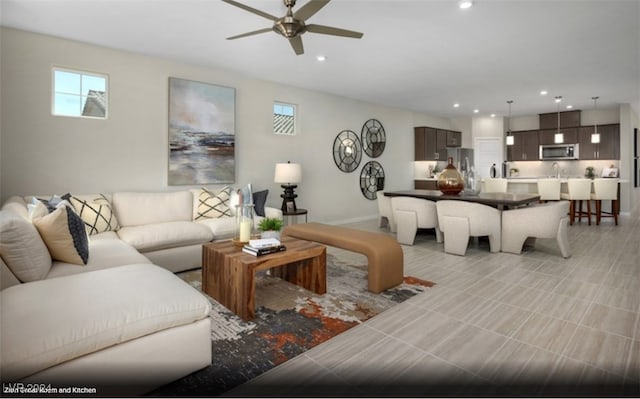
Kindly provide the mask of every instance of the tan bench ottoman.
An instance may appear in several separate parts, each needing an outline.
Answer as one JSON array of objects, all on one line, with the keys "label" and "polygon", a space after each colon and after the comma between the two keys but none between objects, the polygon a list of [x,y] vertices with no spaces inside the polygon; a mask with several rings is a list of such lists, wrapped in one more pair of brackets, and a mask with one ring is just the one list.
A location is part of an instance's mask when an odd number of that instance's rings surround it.
[{"label": "tan bench ottoman", "polygon": [[380,233],[368,232],[349,228],[318,223],[289,225],[284,228],[282,235],[320,243],[362,254],[368,257],[368,290],[374,294],[401,284],[403,280],[403,255],[402,248],[394,238]]}]

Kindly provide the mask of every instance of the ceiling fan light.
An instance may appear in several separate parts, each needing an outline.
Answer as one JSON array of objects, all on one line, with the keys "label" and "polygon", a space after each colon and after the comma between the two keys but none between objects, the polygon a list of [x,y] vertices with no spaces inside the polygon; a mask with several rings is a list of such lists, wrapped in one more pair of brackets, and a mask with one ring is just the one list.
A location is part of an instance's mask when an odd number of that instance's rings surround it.
[{"label": "ceiling fan light", "polygon": [[554,135],[554,143],[559,144],[563,143],[564,141],[563,133],[557,133],[555,134]]},{"label": "ceiling fan light", "polygon": [[600,134],[598,133],[594,133],[592,134],[591,135],[591,143],[597,144],[595,143],[600,143]]}]

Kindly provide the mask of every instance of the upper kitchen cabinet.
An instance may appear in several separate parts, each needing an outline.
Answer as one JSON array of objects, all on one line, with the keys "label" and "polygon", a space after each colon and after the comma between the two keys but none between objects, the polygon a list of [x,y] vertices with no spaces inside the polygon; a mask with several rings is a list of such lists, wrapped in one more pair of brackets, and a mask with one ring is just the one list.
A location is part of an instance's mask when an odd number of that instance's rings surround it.
[{"label": "upper kitchen cabinet", "polygon": [[[560,128],[577,127],[581,125],[581,110],[574,110],[572,111],[568,111],[560,112]],[[552,113],[539,114],[539,119],[540,129],[542,130],[558,128],[558,112],[554,112]]]},{"label": "upper kitchen cabinet", "polygon": [[447,135],[446,144],[447,147],[461,147],[462,134],[461,132],[453,131],[447,131]]},{"label": "upper kitchen cabinet", "polygon": [[620,141],[619,124],[608,124],[604,125],[598,125],[598,132],[600,135],[600,143],[592,143],[592,135],[595,130],[595,126],[584,126],[579,129],[579,158],[582,160],[615,160],[620,158]]},{"label": "upper kitchen cabinet", "polygon": [[512,132],[514,139],[514,144],[507,147],[507,155],[508,161],[537,161],[539,158],[539,151],[538,130],[533,130],[529,131],[518,131]]},{"label": "upper kitchen cabinet", "polygon": [[[556,144],[554,138],[559,129],[555,128],[551,129],[540,130],[538,135],[539,139],[539,144],[542,145]],[[561,128],[560,131],[563,135],[563,143],[568,144],[573,144],[578,143],[578,128]]]},{"label": "upper kitchen cabinet", "polygon": [[[438,129],[429,127],[414,127],[415,141],[415,161],[435,160],[446,161],[447,154],[446,147],[449,146],[460,146],[461,136],[461,132],[454,132],[442,129]],[[458,133],[460,136],[449,135],[449,133]],[[456,145],[449,145],[449,143],[459,143]]]}]

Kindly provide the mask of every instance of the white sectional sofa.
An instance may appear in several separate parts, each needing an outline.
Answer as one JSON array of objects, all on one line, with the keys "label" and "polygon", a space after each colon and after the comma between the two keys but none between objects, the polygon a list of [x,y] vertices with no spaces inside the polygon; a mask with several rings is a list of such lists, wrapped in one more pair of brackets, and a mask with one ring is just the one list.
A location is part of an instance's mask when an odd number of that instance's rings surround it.
[{"label": "white sectional sofa", "polygon": [[[99,395],[133,395],[143,393],[211,364],[210,305],[205,297],[172,273],[201,267],[201,247],[204,242],[233,237],[235,218],[227,213],[215,218],[202,217],[202,189],[154,193],[119,192],[108,195],[74,195],[76,202],[70,201],[76,209],[80,200],[95,205],[98,197],[113,215],[107,230],[88,235],[88,259],[85,265],[53,259],[37,219],[31,220],[29,213],[33,197],[12,197],[5,202],[0,213],[0,375],[2,382],[44,383],[59,387],[70,386],[97,387]],[[266,216],[282,217],[280,210],[265,207]]]}]

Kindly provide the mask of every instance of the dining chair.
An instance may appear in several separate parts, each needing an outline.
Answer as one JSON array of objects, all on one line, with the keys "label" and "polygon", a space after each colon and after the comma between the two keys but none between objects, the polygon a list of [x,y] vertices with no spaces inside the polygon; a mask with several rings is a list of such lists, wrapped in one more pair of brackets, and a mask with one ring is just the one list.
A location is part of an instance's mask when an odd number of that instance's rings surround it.
[{"label": "dining chair", "polygon": [[[619,179],[611,178],[597,178],[593,180],[593,185],[594,191],[591,195],[591,199],[595,200],[596,210],[596,224],[600,225],[602,214],[605,213],[606,217],[613,217],[616,225],[618,225],[618,209],[619,205],[618,198],[618,187]],[[602,212],[602,200],[611,200],[611,212]]]},{"label": "dining chair", "polygon": [[[568,189],[568,193],[561,193],[561,198],[563,199],[570,200],[570,206],[569,210],[570,220],[570,225],[573,225],[577,213],[579,223],[585,215],[588,220],[588,225],[591,225],[591,188],[592,180],[583,178],[569,178],[567,181]],[[587,201],[587,212],[582,212],[582,202]],[[576,211],[576,202],[578,202],[578,208]]]},{"label": "dining chair", "polygon": [[547,179],[537,179],[537,187],[541,202],[551,201],[555,201],[560,200],[561,186],[560,179],[554,178]]},{"label": "dining chair", "polygon": [[419,228],[435,228],[436,242],[442,242],[442,236],[438,224],[438,220],[435,201],[410,197],[394,197],[390,200],[397,228],[397,240],[400,244],[413,245],[415,240],[416,233]]},{"label": "dining chair", "polygon": [[391,197],[384,196],[384,191],[381,190],[376,192],[377,203],[379,215],[378,219],[378,223],[379,227],[383,227],[388,226],[391,232],[396,232],[396,224],[394,218],[393,211],[391,205]]},{"label": "dining chair", "polygon": [[501,245],[501,211],[495,208],[481,204],[456,200],[441,200],[436,202],[437,213],[438,217],[438,225],[444,236],[444,251],[448,253],[464,256],[467,248],[470,237],[489,236],[490,252],[499,252]]},{"label": "dining chair", "polygon": [[488,178],[484,180],[484,187],[482,191],[486,193],[501,192],[507,192],[507,188],[508,180],[504,178]]}]

